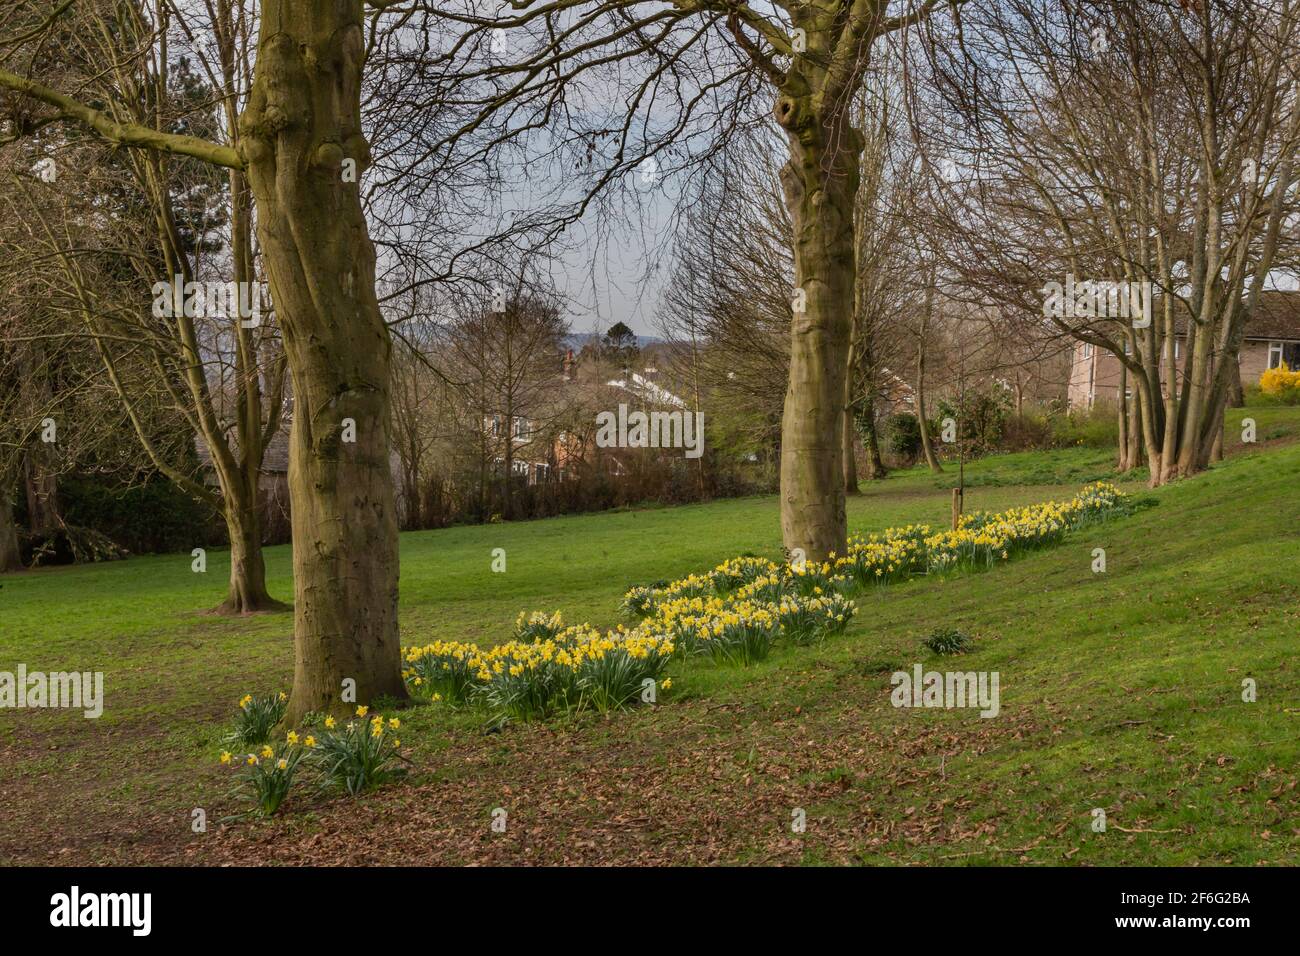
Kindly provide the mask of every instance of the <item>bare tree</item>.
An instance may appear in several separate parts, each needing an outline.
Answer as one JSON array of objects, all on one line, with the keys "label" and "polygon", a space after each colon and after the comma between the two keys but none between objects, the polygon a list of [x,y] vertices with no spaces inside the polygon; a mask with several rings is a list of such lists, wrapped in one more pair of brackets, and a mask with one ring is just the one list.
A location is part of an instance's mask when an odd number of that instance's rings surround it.
[{"label": "bare tree", "polygon": [[[949,239],[946,267],[969,291],[1029,322],[1110,352],[1123,364],[1137,410],[1120,414],[1141,437],[1154,484],[1204,468],[1221,436],[1222,414],[1232,389],[1241,337],[1278,252],[1280,225],[1294,205],[1295,151],[1299,133],[1296,48],[1300,12],[1291,1],[1203,3],[1009,3],[973,9],[959,54],[935,43],[938,85],[948,112],[935,139],[962,176],[946,192],[938,230]],[[1150,324],[1108,310],[1043,308],[1048,282],[1066,286],[1068,276],[1087,283],[1149,284],[1156,293]],[[1180,336],[1187,348],[1180,368],[1173,344]]]},{"label": "bare tree", "polygon": [[[753,122],[748,106],[757,97],[774,102],[772,114],[785,135],[788,157],[780,177],[792,229],[797,301],[790,332],[790,369],[782,422],[781,507],[784,544],[817,559],[844,548],[846,539],[843,451],[845,385],[856,282],[853,211],[858,188],[862,133],[853,125],[850,108],[870,64],[872,47],[879,37],[915,27],[936,12],[957,6],[928,0],[917,5],[823,0],[758,8],[728,0],[676,3],[551,0],[499,18],[475,12],[443,11],[441,15],[467,27],[450,54],[455,81],[447,99],[469,114],[458,136],[479,136],[485,150],[545,127],[549,139],[600,157],[578,212],[606,185],[654,162],[652,169],[700,167],[699,150],[677,147],[716,132],[719,104],[729,132]],[[489,43],[494,30],[514,39],[508,62],[473,60]],[[599,109],[595,122],[583,123],[592,86],[601,90],[603,103],[629,104],[620,117]],[[631,67],[617,96],[607,91],[619,79],[602,66]],[[671,114],[666,122],[657,122],[659,107]]]},{"label": "bare tree", "polygon": [[47,31],[18,20],[0,21],[0,83],[27,113],[35,100],[46,107],[30,122],[72,121],[122,146],[191,157],[245,174],[256,204],[258,236],[292,376],[295,407],[290,466],[295,576],[295,677],[287,720],[298,721],[308,712],[347,710],[342,691],[354,689],[357,701],[383,695],[404,698],[397,619],[397,524],[388,450],[390,338],[375,294],[375,251],[368,234],[358,182],[371,160],[361,121],[362,74],[367,52],[365,6],[360,0],[323,4],[306,0],[261,0],[253,81],[234,142],[160,129],[112,116],[57,88],[58,78],[38,75]]}]

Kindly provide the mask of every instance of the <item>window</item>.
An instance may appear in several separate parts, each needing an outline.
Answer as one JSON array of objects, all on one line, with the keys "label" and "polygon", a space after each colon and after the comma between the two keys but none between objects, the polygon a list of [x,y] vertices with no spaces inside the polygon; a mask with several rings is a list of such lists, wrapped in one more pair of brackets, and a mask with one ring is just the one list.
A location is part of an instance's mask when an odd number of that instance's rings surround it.
[{"label": "window", "polygon": [[514,422],[514,434],[516,438],[524,439],[528,437],[530,433],[530,422],[525,418],[516,418]]},{"label": "window", "polygon": [[1082,350],[1084,360],[1091,358],[1093,353],[1093,344],[1084,342]]},{"label": "window", "polygon": [[1300,369],[1300,342],[1270,342],[1269,347],[1268,368],[1275,368],[1284,363],[1290,371]]}]

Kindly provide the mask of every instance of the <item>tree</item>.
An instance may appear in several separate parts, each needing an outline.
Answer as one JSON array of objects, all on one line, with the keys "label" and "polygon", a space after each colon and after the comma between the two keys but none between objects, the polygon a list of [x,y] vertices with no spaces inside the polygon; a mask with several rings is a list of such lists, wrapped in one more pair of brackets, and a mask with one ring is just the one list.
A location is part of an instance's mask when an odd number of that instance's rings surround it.
[{"label": "tree", "polygon": [[[339,712],[347,708],[341,693],[354,687],[356,701],[407,696],[401,672],[397,614],[397,529],[388,440],[390,337],[375,294],[375,252],[362,210],[359,181],[369,162],[369,147],[361,125],[362,74],[367,50],[364,4],[359,0],[261,0],[258,46],[251,92],[238,122],[238,141],[226,143],[119,120],[31,77],[42,33],[15,29],[7,44],[0,84],[16,95],[45,104],[51,112],[40,119],[79,122],[119,145],[192,157],[245,174],[256,205],[258,235],[293,380],[295,412],[291,436],[290,473],[295,583],[295,674],[286,720],[293,724],[312,711]],[[378,10],[391,4],[378,0],[370,5]]]},{"label": "tree", "polygon": [[469,433],[465,442],[479,449],[479,513],[486,518],[495,512],[492,491],[495,476],[500,475],[500,513],[507,521],[514,516],[514,476],[519,455],[540,443],[543,447],[551,432],[550,422],[563,416],[566,406],[560,392],[562,341],[569,330],[553,297],[521,280],[496,303],[473,307],[455,319],[446,331],[447,361],[458,374],[460,399],[468,410]]},{"label": "tree", "polygon": [[620,371],[634,367],[640,355],[636,336],[626,324],[620,321],[609,328],[601,339],[600,352],[601,359]]},{"label": "tree", "polygon": [[[69,294],[55,296],[85,330],[142,448],[159,471],[195,499],[222,510],[231,549],[228,591],[217,612],[235,614],[284,608],[267,593],[259,512],[259,473],[267,445],[279,429],[285,402],[284,358],[273,323],[249,318],[245,306],[266,307],[257,288],[250,201],[240,171],[231,170],[227,191],[216,166],[151,151],[114,152],[101,141],[80,135],[57,153],[64,177],[96,185],[93,190],[58,191],[61,200],[50,208],[28,204],[14,213],[30,229],[24,245],[34,261],[56,263]],[[191,60],[170,61],[169,44],[160,41],[153,58],[116,59],[113,45],[149,46],[155,31],[138,3],[119,3],[107,12],[91,7],[72,21],[84,30],[64,29],[59,61],[112,117],[141,126],[214,134],[234,131],[243,57],[234,40],[234,16],[230,3],[219,4],[213,23],[219,65],[209,65],[202,49],[197,58],[207,68],[208,82],[195,74]],[[170,404],[208,450],[219,493],[198,479],[157,441],[140,409],[155,403]],[[140,296],[160,279],[183,286],[210,276],[235,291],[222,306],[183,293]],[[155,376],[127,378],[120,371],[128,353],[142,348],[151,351]],[[214,87],[222,93],[224,129],[211,104]],[[117,199],[108,215],[105,192]],[[220,233],[228,219],[229,241]],[[222,216],[228,195],[231,215]]]},{"label": "tree", "polygon": [[[816,560],[844,550],[847,535],[842,454],[846,379],[855,290],[854,204],[858,188],[862,135],[852,122],[850,109],[870,64],[872,46],[878,38],[917,26],[939,9],[961,5],[928,0],[891,14],[887,0],[813,0],[759,9],[735,0],[679,0],[675,3],[551,0],[500,18],[444,11],[443,16],[468,28],[453,46],[445,73],[455,77],[448,100],[468,112],[460,136],[479,135],[485,150],[533,133],[535,117],[561,116],[576,150],[583,143],[590,162],[599,143],[612,157],[595,170],[594,185],[574,208],[585,209],[592,195],[617,177],[640,171],[660,175],[663,161],[690,164],[700,151],[672,146],[693,141],[692,118],[704,113],[710,130],[736,130],[748,96],[770,96],[772,115],[784,134],[788,155],[780,177],[791,221],[797,297],[790,332],[790,368],[781,426],[781,519],[784,544]],[[633,70],[625,115],[597,128],[581,128],[566,97],[603,63],[644,60],[645,72]],[[471,63],[494,30],[519,35],[509,63]],[[675,115],[651,134],[636,112],[652,117],[659,89],[667,89]],[[690,52],[707,49],[698,75],[682,67]],[[711,113],[718,88],[735,90],[718,114]]]},{"label": "tree", "polygon": [[[1135,463],[1132,435],[1139,431],[1154,485],[1204,469],[1221,440],[1223,410],[1232,392],[1240,341],[1278,253],[1280,225],[1295,205],[1300,118],[1295,84],[1300,13],[1288,0],[1244,0],[1198,5],[1064,2],[1047,6],[1021,0],[973,10],[961,56],[939,53],[935,71],[944,106],[931,102],[930,115],[941,116],[938,150],[963,171],[934,230],[947,239],[947,270],[1024,322],[1111,352],[1124,368],[1136,410],[1120,409],[1126,423],[1124,465]],[[1070,276],[1086,291],[1094,281],[1149,288],[1150,321],[1111,308],[1043,309],[1049,283],[1065,286]],[[1186,349],[1180,365],[1172,343],[1181,336]]]}]

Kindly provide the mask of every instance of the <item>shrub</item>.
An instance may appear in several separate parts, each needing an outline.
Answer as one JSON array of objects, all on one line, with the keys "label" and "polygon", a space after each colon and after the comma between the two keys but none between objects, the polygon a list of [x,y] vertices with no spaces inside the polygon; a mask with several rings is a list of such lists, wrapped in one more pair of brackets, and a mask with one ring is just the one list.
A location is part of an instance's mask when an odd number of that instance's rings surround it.
[{"label": "shrub", "polygon": [[945,399],[940,401],[938,407],[938,419],[952,418],[957,422],[959,436],[964,445],[964,451],[967,457],[978,457],[993,451],[999,447],[1011,405],[1010,393],[1006,388],[992,387],[988,389],[970,389],[956,399]]},{"label": "shrub", "polygon": [[935,654],[944,655],[952,655],[965,652],[972,646],[973,642],[969,636],[956,629],[947,628],[936,630],[923,641],[923,645]]},{"label": "shrub", "polygon": [[270,738],[271,733],[283,718],[287,708],[287,695],[282,692],[272,695],[247,695],[240,701],[233,732],[226,739],[240,745],[252,745],[264,743]]},{"label": "shrub", "polygon": [[913,413],[902,412],[886,416],[882,423],[882,440],[887,452],[898,458],[908,462],[914,461],[922,449],[920,423]]},{"label": "shrub", "polygon": [[64,519],[69,524],[97,530],[134,554],[188,551],[197,545],[212,546],[225,541],[224,524],[212,505],[200,503],[169,480],[158,478],[124,487],[117,486],[103,479],[72,475],[59,478],[59,495]]},{"label": "shrub", "polygon": [[1259,385],[1261,394],[1276,402],[1289,405],[1300,404],[1300,370],[1291,371],[1284,361],[1278,367],[1265,370],[1261,375]]},{"label": "shrub", "polygon": [[1050,420],[1051,442],[1056,447],[1070,447],[1113,448],[1117,446],[1119,430],[1117,406],[1110,402],[1099,402],[1090,409],[1072,409],[1064,415],[1052,416]]}]

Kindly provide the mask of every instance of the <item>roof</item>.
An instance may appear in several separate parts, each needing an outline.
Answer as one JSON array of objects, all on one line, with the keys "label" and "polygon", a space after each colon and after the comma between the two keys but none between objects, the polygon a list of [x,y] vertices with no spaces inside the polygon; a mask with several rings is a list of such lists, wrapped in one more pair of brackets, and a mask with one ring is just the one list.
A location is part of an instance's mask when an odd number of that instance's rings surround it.
[{"label": "roof", "polygon": [[[287,473],[289,460],[289,426],[286,422],[273,435],[266,449],[260,469],[263,473]],[[201,464],[206,468],[211,468],[212,463],[210,450],[202,437],[195,436],[195,449]],[[238,454],[237,442],[232,434],[231,439],[232,449]]]},{"label": "roof", "polygon": [[656,404],[687,408],[686,402],[676,395],[639,373],[632,372],[629,379],[609,380],[606,385],[615,387],[627,392],[640,400]]},{"label": "roof", "polygon": [[[1244,329],[1244,338],[1250,340],[1272,340],[1283,339],[1300,340],[1300,291],[1280,290],[1266,290],[1261,293],[1254,313]],[[1186,334],[1188,315],[1186,306],[1175,304],[1175,334],[1180,337]],[[1160,304],[1158,298],[1152,305],[1153,314],[1159,315]]]},{"label": "roof", "polygon": [[1245,329],[1245,338],[1294,339],[1300,340],[1300,291],[1269,290],[1262,292],[1254,313]]}]

